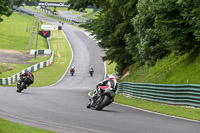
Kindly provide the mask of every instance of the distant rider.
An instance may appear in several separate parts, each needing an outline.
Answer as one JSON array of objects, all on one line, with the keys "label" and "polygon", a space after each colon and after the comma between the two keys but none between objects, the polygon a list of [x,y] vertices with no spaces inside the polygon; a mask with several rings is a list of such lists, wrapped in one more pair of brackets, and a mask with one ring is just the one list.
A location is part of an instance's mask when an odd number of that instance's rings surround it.
[{"label": "distant rider", "polygon": [[21,82],[24,76],[26,78],[24,79],[26,84],[25,89],[30,85],[33,84],[34,80],[34,76],[30,70],[28,69],[25,73],[20,75],[20,78]]},{"label": "distant rider", "polygon": [[75,73],[75,67],[73,65],[70,70],[70,73]]},{"label": "distant rider", "polygon": [[94,70],[92,66],[90,66],[89,71],[90,75],[92,76],[94,72]]}]

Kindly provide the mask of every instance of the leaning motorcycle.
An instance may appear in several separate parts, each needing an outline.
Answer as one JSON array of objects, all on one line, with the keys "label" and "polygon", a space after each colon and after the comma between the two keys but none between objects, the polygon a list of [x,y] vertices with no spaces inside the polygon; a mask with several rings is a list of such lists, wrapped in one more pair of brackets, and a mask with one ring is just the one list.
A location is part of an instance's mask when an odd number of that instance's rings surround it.
[{"label": "leaning motorcycle", "polygon": [[97,91],[95,95],[96,96],[93,96],[90,100],[89,98],[89,103],[87,104],[87,108],[92,108],[97,110],[101,110],[105,107],[112,103],[114,100],[115,95],[116,95],[114,90],[112,89],[114,88],[110,88],[104,89],[99,88],[95,90]]},{"label": "leaning motorcycle", "polygon": [[17,86],[17,90],[15,91],[21,93],[22,90],[26,89],[27,85],[26,87],[26,82],[27,78],[25,77],[21,77],[18,81]]}]

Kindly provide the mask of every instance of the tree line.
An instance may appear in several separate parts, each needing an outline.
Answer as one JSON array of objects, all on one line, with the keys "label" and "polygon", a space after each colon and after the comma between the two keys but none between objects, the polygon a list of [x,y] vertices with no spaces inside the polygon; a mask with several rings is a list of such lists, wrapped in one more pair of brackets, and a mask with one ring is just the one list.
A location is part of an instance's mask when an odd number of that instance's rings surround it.
[{"label": "tree line", "polygon": [[101,47],[106,49],[106,56],[103,58],[105,59],[113,61],[117,63],[117,72],[122,73],[124,69],[131,65],[135,63],[139,63],[142,65],[154,65],[158,59],[161,59],[170,54],[175,53],[180,55],[191,51],[192,50],[199,48],[200,40],[200,0],[102,0],[71,0],[66,3],[70,5],[69,9],[77,9],[75,10],[85,9],[89,5],[94,5],[100,9],[98,16],[99,17],[89,22],[88,29],[93,32],[91,33],[96,35],[96,39],[100,40],[99,44]]},{"label": "tree line", "polygon": [[12,14],[12,10],[11,10],[13,6],[14,5],[19,7],[20,6],[24,3],[22,2],[34,2],[36,6],[37,5],[39,5],[37,4],[41,1],[39,0],[0,0],[0,22],[4,21],[3,20],[2,17],[3,15],[8,16],[10,16]]}]

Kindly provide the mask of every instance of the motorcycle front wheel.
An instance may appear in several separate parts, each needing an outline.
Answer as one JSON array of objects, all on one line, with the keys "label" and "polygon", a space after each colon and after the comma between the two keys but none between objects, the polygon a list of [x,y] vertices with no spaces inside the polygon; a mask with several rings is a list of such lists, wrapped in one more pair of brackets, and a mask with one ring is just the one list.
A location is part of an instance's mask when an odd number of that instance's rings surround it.
[{"label": "motorcycle front wheel", "polygon": [[23,81],[21,84],[17,85],[17,90],[16,91],[20,93],[21,93],[21,92],[23,89],[25,85],[25,83]]},{"label": "motorcycle front wheel", "polygon": [[96,110],[102,110],[103,108],[109,104],[110,104],[111,98],[108,96],[106,95],[101,98],[103,99],[102,102],[97,105],[96,106]]}]

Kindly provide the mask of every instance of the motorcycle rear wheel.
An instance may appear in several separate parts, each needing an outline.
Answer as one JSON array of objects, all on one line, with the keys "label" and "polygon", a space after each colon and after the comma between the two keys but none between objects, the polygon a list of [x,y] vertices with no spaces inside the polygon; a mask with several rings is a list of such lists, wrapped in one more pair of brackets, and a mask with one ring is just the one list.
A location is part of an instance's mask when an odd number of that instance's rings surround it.
[{"label": "motorcycle rear wheel", "polygon": [[16,92],[22,93],[20,92],[24,89],[25,83],[23,81],[21,84],[17,85],[17,89]]}]

